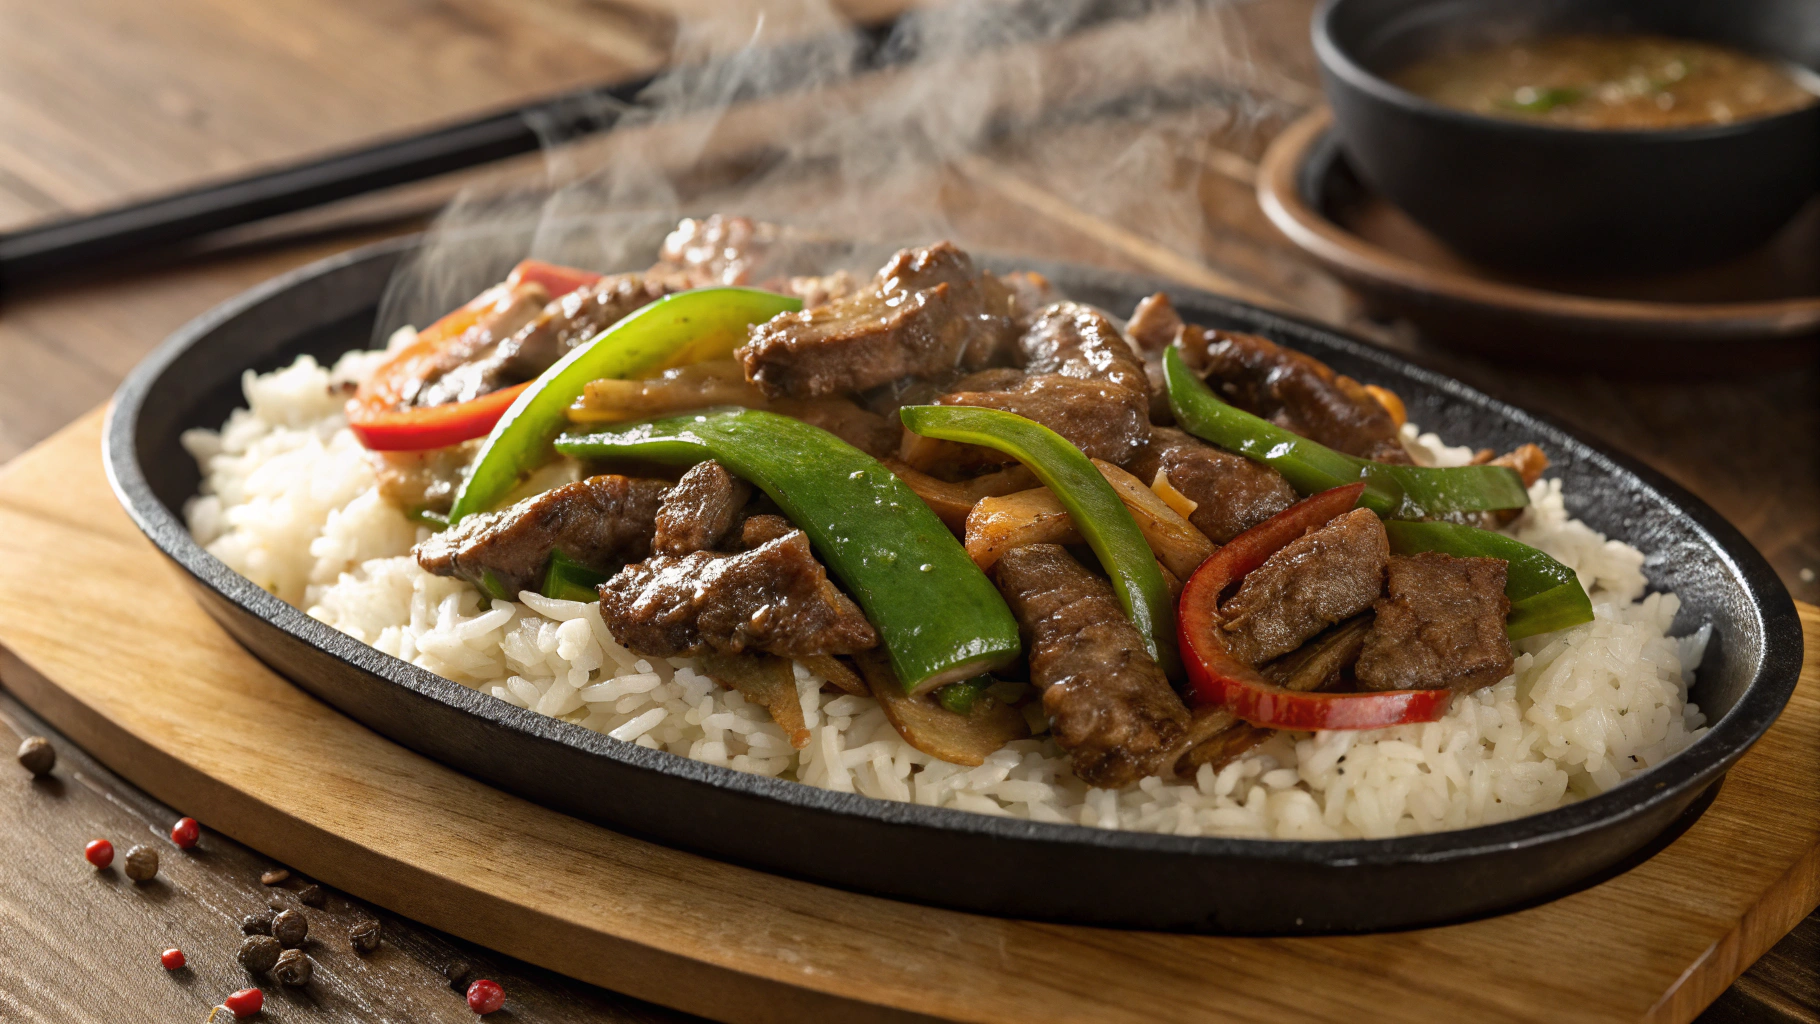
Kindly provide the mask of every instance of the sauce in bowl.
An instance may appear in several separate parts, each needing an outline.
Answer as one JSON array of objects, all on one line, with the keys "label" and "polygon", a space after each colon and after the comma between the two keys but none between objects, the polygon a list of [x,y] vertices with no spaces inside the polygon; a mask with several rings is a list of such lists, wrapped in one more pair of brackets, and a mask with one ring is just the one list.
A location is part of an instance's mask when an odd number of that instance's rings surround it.
[{"label": "sauce in bowl", "polygon": [[1681,128],[1724,123],[1779,114],[1820,102],[1813,73],[1713,43],[1649,35],[1560,35],[1512,44],[1443,54],[1418,61],[1390,77],[1395,84],[1444,106],[1484,115],[1574,128],[1626,130]]}]

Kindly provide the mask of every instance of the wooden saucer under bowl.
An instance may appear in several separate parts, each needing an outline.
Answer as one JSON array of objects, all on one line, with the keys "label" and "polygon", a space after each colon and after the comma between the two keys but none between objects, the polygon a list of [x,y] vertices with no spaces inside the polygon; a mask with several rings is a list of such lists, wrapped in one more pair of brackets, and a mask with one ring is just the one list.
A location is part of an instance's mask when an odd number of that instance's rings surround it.
[{"label": "wooden saucer under bowl", "polygon": [[1812,352],[1811,340],[1820,335],[1820,200],[1810,204],[1767,245],[1742,257],[1697,270],[1660,274],[1628,274],[1618,267],[1608,276],[1530,277],[1482,268],[1455,254],[1358,179],[1338,146],[1324,107],[1303,117],[1274,140],[1259,170],[1258,197],[1263,210],[1288,238],[1361,293],[1374,315],[1407,317],[1432,341],[1496,356],[1624,365],[1637,369],[1748,369],[1766,359],[1782,363]]}]

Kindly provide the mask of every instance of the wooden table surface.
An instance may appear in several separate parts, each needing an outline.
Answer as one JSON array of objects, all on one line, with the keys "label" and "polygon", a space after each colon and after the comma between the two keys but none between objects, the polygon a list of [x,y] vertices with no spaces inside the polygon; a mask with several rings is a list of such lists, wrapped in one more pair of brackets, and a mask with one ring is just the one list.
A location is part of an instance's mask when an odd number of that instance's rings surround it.
[{"label": "wooden table surface", "polygon": [[[1305,35],[1311,0],[1257,0],[1214,18],[1220,105],[1108,104],[1046,122],[914,172],[917,189],[940,207],[945,228],[971,246],[1147,272],[1283,305],[1372,337],[1653,465],[1714,505],[1759,545],[1798,598],[1820,602],[1820,357],[1768,375],[1727,367],[1696,381],[1641,380],[1466,359],[1395,324],[1372,323],[1337,283],[1297,255],[1264,220],[1251,196],[1255,160],[1274,132],[1318,99]],[[559,89],[648,70],[664,61],[676,39],[743,40],[762,6],[770,30],[812,22],[819,5],[615,0],[365,0],[361,3],[73,0],[50,4],[0,0],[0,231],[47,216],[87,209]],[[37,1021],[183,1020],[195,1000],[140,960],[165,941],[217,959],[231,954],[243,914],[296,896],[260,885],[266,859],[218,836],[156,900],[69,901],[62,879],[86,838],[108,834],[121,846],[162,831],[180,810],[160,806],[51,732],[63,766],[54,816],[22,772],[0,765],[0,820],[12,823],[13,846],[0,861],[0,1017]],[[246,286],[320,256],[413,227],[450,186],[436,183],[250,231],[181,256],[6,295],[0,314],[0,460],[12,457],[104,399],[122,375],[171,329]],[[334,895],[320,916],[338,928],[371,911],[387,924],[386,955],[338,966],[336,998],[288,1001],[269,1015],[290,1020],[461,1020],[468,1012],[441,976],[456,960],[475,964],[509,989],[507,1019],[534,1021],[674,1021],[682,1016],[508,960]],[[1705,1021],[1820,1021],[1820,918],[1810,917],[1706,1012]],[[24,735],[49,730],[2,690],[0,724]],[[683,202],[740,204],[726,181],[702,181],[683,190]],[[890,5],[849,1],[841,10],[864,17]],[[1150,184],[1119,188],[1128,171]]]}]

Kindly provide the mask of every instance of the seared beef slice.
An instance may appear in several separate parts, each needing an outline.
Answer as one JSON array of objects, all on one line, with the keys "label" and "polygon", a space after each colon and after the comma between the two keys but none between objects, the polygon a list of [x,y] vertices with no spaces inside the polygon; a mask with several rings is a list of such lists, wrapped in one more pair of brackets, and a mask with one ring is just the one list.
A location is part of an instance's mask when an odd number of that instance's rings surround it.
[{"label": "seared beef slice", "polygon": [[1144,366],[1114,324],[1096,309],[1077,303],[1061,302],[1047,307],[1018,340],[1026,377],[1004,373],[989,386],[982,386],[983,377],[961,381],[955,392],[938,398],[937,404],[994,408],[1012,412],[1048,426],[1092,457],[1127,466],[1148,441],[1150,393]]},{"label": "seared beef slice", "polygon": [[1121,465],[1128,464],[1145,445],[1150,431],[1147,408],[1132,403],[1132,391],[1100,381],[1076,379],[1059,375],[1043,375],[1026,378],[1002,390],[957,392],[939,397],[935,404],[995,408],[1026,417],[1054,430],[1091,457]]},{"label": "seared beef slice", "polygon": [[1389,552],[1386,532],[1374,512],[1356,509],[1286,545],[1248,575],[1237,593],[1219,609],[1228,648],[1242,661],[1255,667],[1296,649],[1329,626],[1371,608],[1382,591]]},{"label": "seared beef slice", "polygon": [[1411,556],[1393,556],[1389,561],[1386,596],[1376,602],[1377,615],[1355,669],[1362,690],[1453,688],[1464,693],[1497,683],[1511,673],[1514,658],[1505,628],[1510,608],[1505,591],[1508,564],[1501,559],[1456,557],[1427,551]]},{"label": "seared beef slice", "polygon": [[716,461],[707,460],[687,471],[665,498],[656,515],[653,551],[661,555],[683,556],[697,551],[725,549],[724,541],[732,536],[742,517],[742,510],[753,492],[750,484],[732,475]]},{"label": "seared beef slice", "polygon": [[1398,438],[1398,427],[1386,409],[1356,380],[1336,373],[1322,361],[1253,335],[1191,327],[1183,330],[1184,357],[1203,374],[1210,386],[1232,404],[1315,441],[1349,454],[1379,461],[1407,464],[1410,460]]},{"label": "seared beef slice", "polygon": [[752,650],[788,657],[854,653],[877,645],[877,634],[858,607],[830,581],[800,529],[748,551],[730,556],[702,551],[679,557],[661,555],[626,567],[601,587],[601,614],[614,638],[628,649],[647,656],[673,657],[713,651],[729,655]]},{"label": "seared beef slice", "polygon": [[556,488],[499,511],[472,515],[413,549],[420,566],[432,574],[463,578],[489,593],[515,599],[520,591],[538,589],[542,572],[552,552],[560,550],[568,559],[598,571],[611,572],[624,563],[649,555],[657,510],[669,485],[663,481],[604,474]]},{"label": "seared beef slice", "polygon": [[977,271],[967,255],[947,242],[923,248],[901,250],[868,285],[852,295],[797,313],[783,314],[753,329],[749,343],[738,351],[748,379],[771,397],[805,398],[859,391],[905,377],[938,375],[986,367],[1006,354],[1013,331],[1010,293],[990,275]]},{"label": "seared beef slice", "polygon": [[1298,499],[1296,492],[1275,469],[1214,447],[1175,428],[1156,428],[1147,446],[1130,468],[1146,484],[1153,483],[1159,470],[1165,474],[1170,485],[1197,505],[1188,520],[1210,539],[1222,544],[1285,509]]},{"label": "seared beef slice", "polygon": [[1079,565],[1059,544],[1036,544],[1012,549],[994,565],[991,574],[1019,623],[1029,659],[1031,679],[1038,686],[1057,741],[1070,755],[1075,774],[1094,786],[1120,787],[1162,771],[1177,753],[1190,720],[1188,712],[1145,647],[1142,636],[1121,611],[1108,582]]}]

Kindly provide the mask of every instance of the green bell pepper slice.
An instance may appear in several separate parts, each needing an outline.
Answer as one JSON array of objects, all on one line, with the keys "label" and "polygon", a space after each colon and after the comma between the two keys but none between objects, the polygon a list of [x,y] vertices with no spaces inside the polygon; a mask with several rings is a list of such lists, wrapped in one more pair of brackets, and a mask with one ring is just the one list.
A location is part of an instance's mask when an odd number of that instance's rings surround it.
[{"label": "green bell pepper slice", "polygon": [[1187,431],[1218,446],[1275,468],[1300,494],[1309,495],[1363,479],[1368,487],[1358,503],[1386,519],[1426,519],[1448,514],[1520,508],[1529,503],[1520,475],[1506,467],[1489,465],[1447,468],[1404,466],[1373,462],[1336,451],[1223,402],[1185,363],[1178,347],[1172,346],[1164,354],[1164,372],[1170,404],[1179,424]]},{"label": "green bell pepper slice", "polygon": [[560,359],[519,395],[487,437],[448,515],[451,523],[491,507],[516,486],[521,477],[548,458],[548,444],[566,424],[566,411],[592,380],[625,377],[728,354],[747,339],[747,328],[782,313],[801,310],[801,299],[752,288],[726,287],[699,289],[666,296],[634,312]]},{"label": "green bell pepper slice", "polygon": [[981,445],[1010,455],[1025,465],[1061,502],[1112,580],[1115,595],[1126,615],[1143,635],[1150,655],[1173,676],[1181,669],[1175,641],[1174,607],[1157,560],[1126,505],[1081,450],[1050,428],[1010,412],[973,406],[904,406],[899,413],[908,430],[926,437]]},{"label": "green bell pepper slice", "polygon": [[553,553],[546,568],[540,592],[543,596],[566,601],[589,602],[598,601],[600,596],[597,588],[610,577],[573,561],[558,551]]},{"label": "green bell pepper slice", "polygon": [[556,450],[586,459],[635,459],[685,465],[711,458],[766,492],[808,536],[814,548],[877,628],[890,662],[907,693],[919,695],[1011,663],[1021,650],[1017,624],[1001,595],[929,507],[884,465],[824,430],[792,418],[760,410],[718,409],[557,438]]},{"label": "green bell pepper slice", "polygon": [[1508,563],[1506,593],[1511,605],[1506,632],[1513,640],[1588,622],[1594,618],[1590,599],[1573,570],[1541,551],[1502,534],[1452,523],[1391,521],[1384,524],[1392,553],[1403,555],[1433,551],[1460,557],[1484,557],[1502,559]]},{"label": "green bell pepper slice", "polygon": [[948,684],[937,689],[934,694],[937,703],[947,710],[964,716],[969,714],[974,704],[994,680],[988,673],[972,679]]}]

